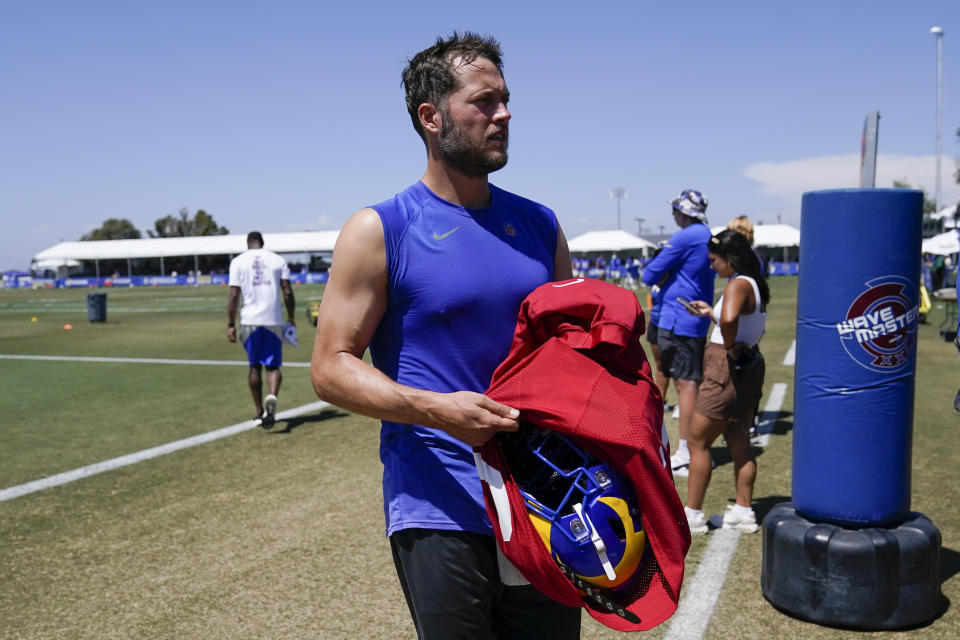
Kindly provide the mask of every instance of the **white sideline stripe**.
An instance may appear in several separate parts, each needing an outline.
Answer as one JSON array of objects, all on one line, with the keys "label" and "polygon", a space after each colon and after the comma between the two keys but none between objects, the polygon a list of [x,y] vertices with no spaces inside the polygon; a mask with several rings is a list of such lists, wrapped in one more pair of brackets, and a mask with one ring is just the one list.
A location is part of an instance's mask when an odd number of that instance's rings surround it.
[{"label": "white sideline stripe", "polygon": [[782,364],[785,366],[795,366],[796,344],[796,340],[793,340],[786,354]]},{"label": "white sideline stripe", "polygon": [[[249,366],[247,361],[196,360],[178,359],[136,358],[102,357],[60,356],[25,355],[8,355],[0,354],[0,359],[22,360],[59,361],[94,362],[123,363],[152,364],[200,365]],[[289,367],[309,367],[311,363],[295,362],[284,362],[282,366]]]},{"label": "white sideline stripe", "polygon": [[726,577],[728,567],[738,544],[740,533],[735,530],[718,529],[709,534],[710,538],[690,586],[684,589],[684,595],[663,640],[697,640],[701,638],[709,622]]},{"label": "white sideline stripe", "polygon": [[[663,640],[700,640],[709,622],[716,603],[723,586],[729,565],[737,546],[741,534],[737,531],[718,528],[709,533],[710,539],[705,549],[699,566],[691,581],[685,586],[681,600],[666,634]],[[769,397],[764,409],[764,415],[771,415],[770,422],[771,426],[777,414],[781,410],[787,387],[786,383],[774,383]],[[765,436],[769,438],[769,430]]]},{"label": "white sideline stripe", "polygon": [[755,446],[764,447],[768,446],[771,432],[781,409],[785,398],[787,387],[787,383],[774,383],[772,387],[766,404],[760,415],[757,431],[757,436],[750,441]]},{"label": "white sideline stripe", "polygon": [[[180,450],[240,433],[257,427],[251,419],[234,425],[133,453],[18,485],[0,491],[0,502],[8,500],[98,474],[134,464]],[[281,420],[296,417],[329,406],[328,402],[319,401],[278,413],[276,417]]]}]

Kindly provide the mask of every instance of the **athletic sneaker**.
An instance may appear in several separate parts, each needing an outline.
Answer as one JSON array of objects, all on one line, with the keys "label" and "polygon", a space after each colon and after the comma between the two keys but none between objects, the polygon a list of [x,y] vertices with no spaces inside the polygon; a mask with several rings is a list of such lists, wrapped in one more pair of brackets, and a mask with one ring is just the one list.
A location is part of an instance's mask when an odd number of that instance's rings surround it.
[{"label": "athletic sneaker", "polygon": [[681,465],[688,464],[690,459],[689,451],[685,449],[676,451],[671,457],[671,466],[674,468]]},{"label": "athletic sneaker", "polygon": [[734,509],[734,505],[728,505],[723,516],[722,528],[727,529],[735,529],[741,532],[748,533],[755,533],[758,529],[755,513],[752,509],[745,515],[738,513]]},{"label": "athletic sneaker", "polygon": [[252,418],[252,423],[253,421],[254,426],[261,426],[262,424],[262,416],[258,415]]},{"label": "athletic sneaker", "polygon": [[673,410],[673,411],[672,415],[673,419],[679,419],[679,405],[676,405]]},{"label": "athletic sneaker", "polygon": [[264,403],[264,412],[262,422],[262,427],[265,429],[270,429],[275,423],[275,417],[278,400],[276,396],[272,394],[266,396]]},{"label": "athletic sneaker", "polygon": [[[689,477],[689,457],[687,461],[676,465],[672,466],[672,472],[675,477]],[[716,466],[716,461],[711,458],[711,469],[714,469]],[[673,459],[670,460],[673,462]]]},{"label": "athletic sneaker", "polygon": [[678,451],[672,455],[670,461],[674,476],[687,477],[689,472],[689,453],[686,449],[682,451]]},{"label": "athletic sneaker", "polygon": [[687,520],[691,535],[701,536],[708,533],[708,521],[704,513],[702,512],[692,517],[688,512],[687,514]]},{"label": "athletic sneaker", "polygon": [[953,406],[954,406],[955,411],[960,412],[960,391],[959,389],[955,397]]}]

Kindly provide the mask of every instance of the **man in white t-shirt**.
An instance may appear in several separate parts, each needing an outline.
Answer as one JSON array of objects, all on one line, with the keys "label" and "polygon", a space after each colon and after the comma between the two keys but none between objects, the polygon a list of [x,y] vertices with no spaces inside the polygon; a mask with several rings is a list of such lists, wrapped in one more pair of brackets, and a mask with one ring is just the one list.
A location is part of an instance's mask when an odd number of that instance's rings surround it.
[{"label": "man in white t-shirt", "polygon": [[[273,252],[263,248],[263,236],[255,230],[247,235],[248,250],[231,260],[229,273],[228,316],[227,340],[237,343],[238,335],[247,352],[250,368],[248,380],[257,412],[253,420],[266,430],[274,425],[278,400],[277,396],[282,379],[281,371],[283,326],[281,296],[287,312],[288,323],[295,326],[295,300],[291,285],[288,265],[282,257]],[[266,369],[268,395],[263,399],[261,367]],[[240,311],[239,334],[236,325],[236,316],[241,293],[244,302]]]}]

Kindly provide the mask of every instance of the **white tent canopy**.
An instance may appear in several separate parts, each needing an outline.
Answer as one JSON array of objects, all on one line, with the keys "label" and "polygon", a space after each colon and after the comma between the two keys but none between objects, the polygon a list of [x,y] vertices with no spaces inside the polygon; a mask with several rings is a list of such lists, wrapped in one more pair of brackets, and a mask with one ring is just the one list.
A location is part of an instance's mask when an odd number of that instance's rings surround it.
[{"label": "white tent canopy", "polygon": [[[236,255],[246,250],[246,234],[119,240],[62,242],[34,255],[34,264],[49,260],[98,260],[210,255]],[[319,232],[264,233],[264,247],[278,253],[314,253],[331,252],[340,231],[321,231]]]},{"label": "white tent canopy", "polygon": [[[798,247],[800,242],[800,231],[792,226],[784,224],[754,225],[754,245],[757,247]],[[711,228],[711,233],[715,235],[724,230],[726,226],[718,226]]]},{"label": "white tent canopy", "polygon": [[80,267],[81,263],[77,260],[68,258],[48,258],[50,259],[34,260],[31,266],[33,270],[53,270],[55,271],[61,268],[67,268]]},{"label": "white tent canopy", "polygon": [[623,230],[608,230],[606,231],[590,231],[569,240],[567,245],[572,253],[608,251],[647,250],[656,248],[656,244]]},{"label": "white tent canopy", "polygon": [[951,230],[923,240],[921,250],[924,253],[939,255],[951,255],[960,252],[960,239],[958,239],[958,232],[955,230]]},{"label": "white tent canopy", "polygon": [[930,219],[943,220],[943,229],[954,229],[957,225],[956,216],[958,205],[955,204],[941,209],[937,212],[930,214]]}]

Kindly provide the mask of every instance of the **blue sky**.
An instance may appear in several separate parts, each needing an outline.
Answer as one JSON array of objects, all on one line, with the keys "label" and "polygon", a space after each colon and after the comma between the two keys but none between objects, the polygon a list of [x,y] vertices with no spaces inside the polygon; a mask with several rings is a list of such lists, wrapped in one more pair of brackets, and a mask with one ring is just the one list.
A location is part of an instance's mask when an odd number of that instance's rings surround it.
[{"label": "blue sky", "polygon": [[499,186],[545,203],[556,211],[568,238],[590,230],[617,228],[617,207],[609,192],[616,186],[629,190],[621,205],[621,227],[636,233],[640,216],[647,234],[673,230],[667,201],[685,187],[699,188],[708,198],[712,225],[745,214],[756,222],[800,224],[800,195],[807,190],[858,186],[861,129],[868,111],[881,112],[877,186],[889,186],[896,177],[935,191],[936,44],[930,26],[944,27],[942,203],[953,204],[960,196],[952,177],[960,150],[960,5],[955,0],[758,2],[494,2],[421,5],[388,2],[108,1],[40,1],[0,4],[0,211],[6,232],[0,238],[0,268],[27,268],[33,255],[63,240],[75,240],[110,217],[128,218],[144,232],[164,215],[203,208],[233,233],[336,229],[356,210],[389,197],[422,176],[425,154],[405,111],[399,77],[406,58],[455,29],[490,33],[501,40],[511,101],[510,163],[490,179]]}]

